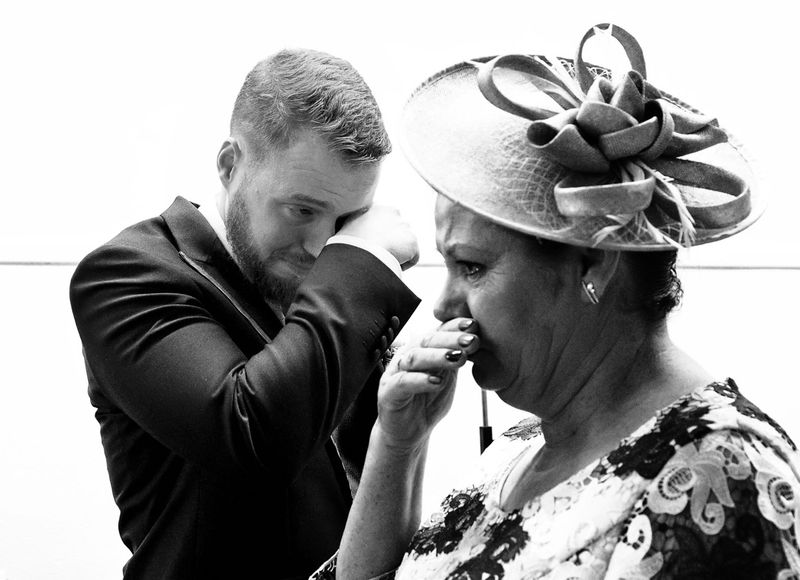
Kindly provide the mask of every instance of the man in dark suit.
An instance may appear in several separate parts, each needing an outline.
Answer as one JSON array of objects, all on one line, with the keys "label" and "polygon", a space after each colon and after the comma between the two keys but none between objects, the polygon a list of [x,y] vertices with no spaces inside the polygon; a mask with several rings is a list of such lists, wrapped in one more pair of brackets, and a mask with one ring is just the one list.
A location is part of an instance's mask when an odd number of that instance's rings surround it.
[{"label": "man in dark suit", "polygon": [[416,263],[416,239],[392,209],[371,207],[381,159],[391,149],[377,105],[364,81],[348,63],[320,52],[283,51],[258,64],[249,74],[234,105],[230,137],[223,143],[217,162],[222,189],[215,203],[197,206],[180,197],[160,216],[134,225],[88,255],[78,266],[69,288],[73,311],[84,349],[91,402],[96,409],[114,497],[120,510],[119,531],[133,555],[123,569],[125,579],[260,579],[305,577],[337,549],[375,415],[376,388],[383,354],[419,302],[400,279],[401,269]]}]

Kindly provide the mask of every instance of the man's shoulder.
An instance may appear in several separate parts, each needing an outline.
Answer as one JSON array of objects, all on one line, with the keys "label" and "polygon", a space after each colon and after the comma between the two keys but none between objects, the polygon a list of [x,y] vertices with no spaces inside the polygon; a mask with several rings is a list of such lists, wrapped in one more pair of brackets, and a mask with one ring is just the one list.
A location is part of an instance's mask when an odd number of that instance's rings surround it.
[{"label": "man's shoulder", "polygon": [[[79,261],[72,278],[71,287],[78,280],[112,278],[133,274],[133,270],[161,270],[173,267],[182,267],[178,238],[168,222],[168,215],[187,214],[193,210],[199,215],[192,204],[182,198],[177,198],[167,210],[159,215],[139,221],[125,228],[110,239],[92,250]],[[186,219],[198,219],[195,215]]]},{"label": "man's shoulder", "polygon": [[168,254],[165,250],[171,247],[174,254],[174,245],[169,236],[163,218],[158,216],[132,224],[121,231],[112,238],[95,248],[80,260],[77,270],[110,258],[117,260],[125,257],[132,258],[136,256],[142,259],[149,259]]},{"label": "man's shoulder", "polygon": [[177,257],[176,249],[179,243],[176,237],[180,232],[176,234],[171,223],[177,220],[183,220],[180,225],[190,230],[197,227],[191,222],[204,219],[195,209],[195,205],[181,197],[177,197],[173,203],[161,214],[134,223],[126,227],[110,239],[91,251],[82,259],[81,263],[94,260],[99,256],[121,253],[126,254],[142,254],[142,258],[164,256]]}]

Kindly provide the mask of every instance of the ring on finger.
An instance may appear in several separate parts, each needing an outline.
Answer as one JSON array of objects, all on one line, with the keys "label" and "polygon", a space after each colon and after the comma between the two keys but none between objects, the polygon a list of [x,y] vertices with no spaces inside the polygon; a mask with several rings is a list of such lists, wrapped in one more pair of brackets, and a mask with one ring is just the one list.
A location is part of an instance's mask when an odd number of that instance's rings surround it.
[{"label": "ring on finger", "polygon": [[406,352],[398,354],[397,369],[401,371],[408,371],[410,367],[408,359],[408,353]]}]

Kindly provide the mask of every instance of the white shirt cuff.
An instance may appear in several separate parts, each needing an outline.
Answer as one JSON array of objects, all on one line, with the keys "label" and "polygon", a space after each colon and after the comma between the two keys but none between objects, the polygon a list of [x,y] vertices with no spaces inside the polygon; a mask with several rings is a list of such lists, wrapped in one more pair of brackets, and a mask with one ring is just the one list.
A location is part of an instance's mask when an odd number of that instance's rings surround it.
[{"label": "white shirt cuff", "polygon": [[338,243],[352,245],[360,248],[372,254],[387,266],[397,276],[402,278],[402,270],[399,261],[387,250],[379,245],[359,237],[342,234],[337,234],[328,239],[326,245]]}]

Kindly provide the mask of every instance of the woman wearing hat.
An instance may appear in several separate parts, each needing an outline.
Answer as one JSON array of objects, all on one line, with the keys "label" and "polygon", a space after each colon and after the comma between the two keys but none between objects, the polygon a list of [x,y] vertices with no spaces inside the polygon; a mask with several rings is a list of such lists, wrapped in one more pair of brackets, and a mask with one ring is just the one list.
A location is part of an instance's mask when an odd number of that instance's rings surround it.
[{"label": "woman wearing hat", "polygon": [[[733,380],[713,377],[669,339],[665,319],[682,294],[675,270],[677,247],[715,241],[740,231],[759,217],[761,205],[741,150],[715,122],[648,84],[639,43],[619,27],[599,25],[585,35],[574,60],[521,56],[481,59],[449,68],[430,79],[412,97],[404,115],[409,160],[439,194],[436,209],[437,245],[445,260],[448,278],[435,310],[442,327],[394,357],[384,377],[365,470],[338,557],[338,578],[371,578],[385,573],[400,578],[800,578],[800,480],[795,446],[781,428],[740,393]],[[478,471],[443,500],[440,511],[420,523],[420,488],[429,433],[451,404],[456,370],[470,359],[477,384],[540,419],[524,421],[497,439],[482,456]],[[612,35],[625,49],[634,71],[612,83],[601,69],[584,64],[583,42],[598,33]]]}]

